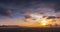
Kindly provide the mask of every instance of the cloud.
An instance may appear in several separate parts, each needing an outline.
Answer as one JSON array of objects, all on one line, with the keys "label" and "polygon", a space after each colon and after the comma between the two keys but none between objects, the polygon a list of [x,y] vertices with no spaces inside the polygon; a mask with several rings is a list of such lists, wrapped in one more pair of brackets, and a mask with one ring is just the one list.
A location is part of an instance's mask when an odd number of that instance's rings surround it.
[{"label": "cloud", "polygon": [[[36,1],[35,0],[29,0],[29,1],[26,1],[26,0],[23,1],[23,0],[20,1],[20,0],[19,1],[18,0],[11,0],[11,1],[1,1],[1,3],[0,3],[0,19],[1,17],[3,18],[4,17],[4,18],[11,17],[11,18],[19,18],[19,17],[22,17],[23,18],[25,16],[25,14],[28,14],[28,13],[38,13],[39,15],[40,13],[44,13],[43,15],[49,15],[49,16],[56,15],[60,16],[60,13],[59,13],[60,12],[59,8],[60,9],[59,7],[60,7],[60,5],[59,4],[60,2],[58,0],[55,1],[55,0],[50,0],[48,1],[48,0],[36,0]],[[2,17],[2,16],[4,16]],[[6,17],[5,17],[6,16]]]},{"label": "cloud", "polygon": [[10,9],[5,9],[1,7],[0,8],[0,15],[9,16],[11,16],[12,12],[12,10]]}]

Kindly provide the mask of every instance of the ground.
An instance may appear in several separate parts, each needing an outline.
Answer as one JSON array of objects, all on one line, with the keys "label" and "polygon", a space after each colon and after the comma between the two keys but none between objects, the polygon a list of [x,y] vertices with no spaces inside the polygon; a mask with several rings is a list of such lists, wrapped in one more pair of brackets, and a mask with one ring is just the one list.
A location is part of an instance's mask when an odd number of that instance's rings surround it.
[{"label": "ground", "polygon": [[30,27],[32,28],[23,27],[20,27],[16,28],[0,28],[0,32],[60,32],[60,27],[56,27],[44,28],[46,27],[42,28],[36,27],[34,28]]}]

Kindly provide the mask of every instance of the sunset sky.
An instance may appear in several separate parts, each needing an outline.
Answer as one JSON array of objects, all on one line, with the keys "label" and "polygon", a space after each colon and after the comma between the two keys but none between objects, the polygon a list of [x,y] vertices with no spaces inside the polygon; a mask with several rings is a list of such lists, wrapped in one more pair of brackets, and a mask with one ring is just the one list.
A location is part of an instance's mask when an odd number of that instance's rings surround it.
[{"label": "sunset sky", "polygon": [[33,13],[31,14],[37,13],[38,14],[43,13],[43,15],[48,16],[58,16],[56,17],[60,16],[60,0],[0,0],[0,24],[2,25],[6,24],[7,25],[11,25],[9,24],[14,25],[19,25],[19,24],[24,22],[24,20],[25,14]]}]

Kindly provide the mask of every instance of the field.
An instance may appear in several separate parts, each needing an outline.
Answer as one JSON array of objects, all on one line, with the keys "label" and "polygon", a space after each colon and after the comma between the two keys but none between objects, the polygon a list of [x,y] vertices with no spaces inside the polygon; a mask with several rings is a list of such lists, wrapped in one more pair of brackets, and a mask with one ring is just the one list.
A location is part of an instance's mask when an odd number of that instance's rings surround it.
[{"label": "field", "polygon": [[14,27],[10,28],[5,28],[7,27],[1,28],[0,26],[0,32],[60,32],[60,27],[55,27],[45,28],[41,28],[37,27],[33,28],[29,27],[31,28],[24,27],[20,27],[12,28]]}]

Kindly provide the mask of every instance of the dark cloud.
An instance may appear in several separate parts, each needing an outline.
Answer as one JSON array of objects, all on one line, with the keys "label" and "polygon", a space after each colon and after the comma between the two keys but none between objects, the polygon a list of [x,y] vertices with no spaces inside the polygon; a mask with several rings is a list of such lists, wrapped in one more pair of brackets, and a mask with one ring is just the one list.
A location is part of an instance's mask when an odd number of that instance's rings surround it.
[{"label": "dark cloud", "polygon": [[5,9],[1,7],[0,8],[0,15],[9,16],[11,16],[12,12],[12,9]]},{"label": "dark cloud", "polygon": [[[7,16],[11,16],[11,14],[14,14],[18,13],[22,14],[29,13],[33,13],[37,12],[40,13],[42,9],[43,11],[44,9],[47,10],[49,10],[47,8],[48,6],[50,10],[50,7],[52,9],[56,12],[58,12],[59,11],[60,13],[60,0],[3,0],[5,1],[1,0],[0,1],[0,6],[3,6],[1,7],[0,8],[0,14],[3,15]],[[14,11],[12,11],[13,8]],[[3,7],[3,8],[2,9],[2,7]],[[5,8],[6,8],[6,9],[5,10]],[[45,8],[46,8],[47,9],[45,9]],[[52,10],[51,9],[51,11],[52,11]],[[44,11],[44,12],[45,12],[46,11]],[[15,13],[13,13],[13,12],[14,12]]]}]

